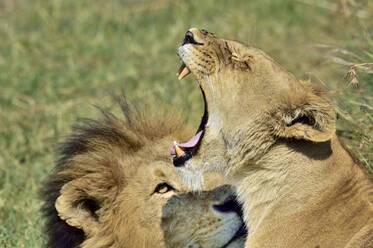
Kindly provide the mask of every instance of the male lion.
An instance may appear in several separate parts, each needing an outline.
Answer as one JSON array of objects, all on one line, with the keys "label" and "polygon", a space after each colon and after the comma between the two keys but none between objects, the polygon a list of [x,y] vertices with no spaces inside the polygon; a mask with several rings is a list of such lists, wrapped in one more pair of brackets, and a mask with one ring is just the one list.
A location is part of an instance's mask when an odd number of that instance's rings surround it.
[{"label": "male lion", "polygon": [[47,219],[48,246],[55,248],[68,248],[77,247],[88,248],[109,247],[113,248],[164,247],[216,248],[221,247],[239,248],[244,246],[243,231],[243,222],[240,217],[238,206],[235,202],[232,187],[222,184],[222,179],[212,175],[208,178],[215,189],[198,194],[188,192],[171,163],[168,153],[170,140],[185,138],[188,133],[187,128],[175,117],[153,117],[147,113],[139,111],[124,102],[121,106],[126,119],[119,119],[110,113],[104,113],[105,118],[101,121],[90,120],[79,124],[72,135],[62,144],[60,152],[61,157],[56,166],[56,170],[47,183],[44,192],[44,214]]},{"label": "male lion", "polygon": [[291,74],[282,68],[261,50],[246,46],[236,41],[221,39],[206,31],[192,28],[186,34],[178,53],[183,63],[179,72],[179,80],[191,72],[197,79],[205,99],[205,113],[196,136],[189,142],[175,146],[179,152],[174,158],[175,166],[184,167],[183,171],[190,170],[188,181],[194,182],[190,175],[205,171],[218,171],[223,173],[237,185],[239,198],[244,207],[244,219],[250,231],[245,247],[373,247],[373,192],[372,181],[368,174],[344,148],[335,134],[335,115],[332,105],[323,92],[315,84],[298,80]]}]

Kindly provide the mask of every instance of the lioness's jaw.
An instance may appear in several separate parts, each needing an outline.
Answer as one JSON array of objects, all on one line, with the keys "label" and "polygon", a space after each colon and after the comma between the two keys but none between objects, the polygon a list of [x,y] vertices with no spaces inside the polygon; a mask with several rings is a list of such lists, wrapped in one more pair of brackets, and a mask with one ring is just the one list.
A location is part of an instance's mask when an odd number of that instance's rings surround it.
[{"label": "lioness's jaw", "polygon": [[188,167],[190,166],[186,166],[178,169],[183,181],[186,185],[191,191],[201,191],[203,187],[204,183],[203,177],[201,171]]}]

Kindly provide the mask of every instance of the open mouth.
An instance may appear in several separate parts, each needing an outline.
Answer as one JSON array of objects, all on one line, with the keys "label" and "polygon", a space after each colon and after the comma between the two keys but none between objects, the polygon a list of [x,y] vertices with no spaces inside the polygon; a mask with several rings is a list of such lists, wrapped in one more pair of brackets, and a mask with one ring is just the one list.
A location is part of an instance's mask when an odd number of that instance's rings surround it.
[{"label": "open mouth", "polygon": [[208,108],[206,99],[205,94],[202,88],[200,87],[202,94],[204,102],[204,112],[199,126],[196,133],[189,141],[182,143],[180,143],[174,142],[173,146],[171,150],[171,154],[173,157],[173,162],[174,166],[179,167],[184,165],[187,160],[188,160],[197,152],[205,132],[205,128],[208,121]]},{"label": "open mouth", "polygon": [[[171,154],[173,157],[173,164],[177,167],[183,166],[187,160],[188,160],[197,152],[201,142],[204,135],[205,128],[208,120],[208,108],[206,99],[205,94],[203,90],[200,86],[204,102],[204,112],[198,129],[195,135],[187,142],[181,143],[174,142],[173,146],[171,150]],[[187,31],[184,38],[182,45],[183,46],[191,44],[194,45],[203,45],[203,43],[197,42],[194,38],[193,32]],[[187,67],[183,60],[178,72],[178,79],[180,80],[191,74],[191,70]]]}]

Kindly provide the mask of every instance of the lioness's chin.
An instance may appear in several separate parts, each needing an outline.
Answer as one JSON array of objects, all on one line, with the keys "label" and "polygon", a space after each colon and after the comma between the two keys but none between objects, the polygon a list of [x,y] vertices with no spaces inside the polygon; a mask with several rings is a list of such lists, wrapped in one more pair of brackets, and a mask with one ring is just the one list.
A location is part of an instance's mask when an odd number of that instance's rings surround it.
[{"label": "lioness's chin", "polygon": [[204,183],[203,175],[202,171],[194,169],[189,166],[186,166],[182,167],[178,167],[178,171],[181,176],[183,181],[186,185],[191,191],[201,191],[203,187]]}]

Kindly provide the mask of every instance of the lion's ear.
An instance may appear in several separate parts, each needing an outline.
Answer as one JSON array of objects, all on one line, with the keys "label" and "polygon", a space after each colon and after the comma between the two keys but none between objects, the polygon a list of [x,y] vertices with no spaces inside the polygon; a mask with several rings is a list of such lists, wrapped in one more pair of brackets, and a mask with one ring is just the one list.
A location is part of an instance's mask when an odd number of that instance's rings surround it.
[{"label": "lion's ear", "polygon": [[330,102],[321,92],[311,92],[289,97],[289,100],[279,109],[280,115],[280,125],[277,124],[274,130],[276,130],[276,135],[282,138],[290,138],[301,139],[316,142],[324,142],[330,140],[335,132],[335,114],[333,106]]},{"label": "lion's ear", "polygon": [[96,232],[98,225],[98,219],[97,212],[100,207],[100,200],[91,195],[87,191],[84,186],[88,184],[83,179],[76,179],[64,185],[60,191],[60,195],[57,199],[55,203],[55,207],[58,213],[59,217],[63,220],[69,225],[83,230],[86,236],[89,236]]}]

